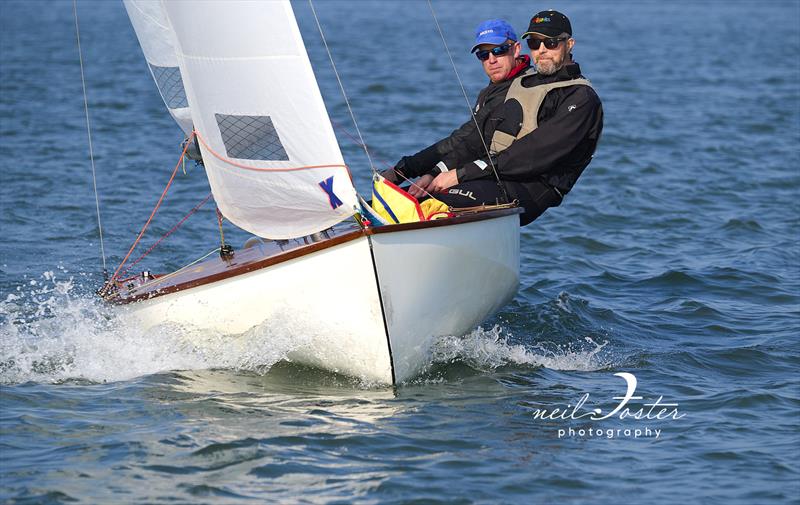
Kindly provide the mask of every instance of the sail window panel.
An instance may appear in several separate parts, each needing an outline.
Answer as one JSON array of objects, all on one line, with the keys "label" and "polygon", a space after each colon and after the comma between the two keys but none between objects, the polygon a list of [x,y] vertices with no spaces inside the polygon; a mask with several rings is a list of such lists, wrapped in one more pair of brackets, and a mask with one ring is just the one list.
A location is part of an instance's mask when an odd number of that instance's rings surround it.
[{"label": "sail window panel", "polygon": [[270,116],[250,116],[221,114],[217,113],[215,116],[228,157],[240,159],[271,161],[289,161],[288,156]]},{"label": "sail window panel", "polygon": [[150,64],[150,67],[156,82],[158,88],[162,95],[164,101],[168,108],[172,109],[188,107],[188,102],[184,86],[179,67],[163,67]]}]

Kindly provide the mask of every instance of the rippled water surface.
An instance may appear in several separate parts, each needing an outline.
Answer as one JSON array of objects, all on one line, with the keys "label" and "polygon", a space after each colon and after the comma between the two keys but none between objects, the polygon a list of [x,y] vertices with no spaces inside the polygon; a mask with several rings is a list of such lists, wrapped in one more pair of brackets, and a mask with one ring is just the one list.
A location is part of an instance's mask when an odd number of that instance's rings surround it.
[{"label": "rippled water surface", "polygon": [[[435,8],[468,94],[473,98],[486,79],[468,50],[476,23],[502,15],[522,31],[534,9],[553,6],[570,14],[577,41],[574,53],[604,102],[607,125],[595,159],[565,203],[522,230],[522,281],[519,293],[496,317],[464,338],[441,338],[426,373],[392,390],[283,361],[294,336],[290,316],[255,329],[255,345],[244,350],[213,334],[203,351],[186,344],[180,329],[164,327],[150,333],[124,325],[94,298],[101,268],[71,1],[0,2],[0,199],[0,384],[0,501],[8,503],[211,503],[270,502],[457,503],[799,503],[800,387],[800,65],[800,5],[796,2],[564,2],[539,6],[529,3],[434,2]],[[445,135],[466,117],[465,103],[425,2],[317,1],[316,7],[361,128],[381,167]],[[78,1],[108,267],[116,266],[153,206],[179,154],[180,132],[163,109],[121,2]],[[347,160],[365,191],[369,172],[365,158],[349,137],[353,130],[307,4],[297,3],[296,13]],[[214,208],[203,208],[141,265],[155,271],[176,268],[216,246]],[[187,165],[144,241],[149,246],[209,192],[202,170]],[[599,419],[618,405],[632,376],[638,384],[627,410]],[[247,237],[229,229],[230,240],[239,245]]]}]

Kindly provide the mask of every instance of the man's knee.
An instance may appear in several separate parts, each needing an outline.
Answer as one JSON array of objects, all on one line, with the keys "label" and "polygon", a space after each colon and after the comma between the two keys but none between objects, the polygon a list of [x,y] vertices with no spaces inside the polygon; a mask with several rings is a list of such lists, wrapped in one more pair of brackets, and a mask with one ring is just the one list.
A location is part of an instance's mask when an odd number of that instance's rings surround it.
[{"label": "man's knee", "polygon": [[523,226],[529,224],[539,217],[550,207],[558,206],[561,202],[561,196],[550,187],[543,184],[539,185],[525,186],[521,184],[513,184],[508,187],[511,198],[517,200],[524,211],[520,216],[520,225]]}]

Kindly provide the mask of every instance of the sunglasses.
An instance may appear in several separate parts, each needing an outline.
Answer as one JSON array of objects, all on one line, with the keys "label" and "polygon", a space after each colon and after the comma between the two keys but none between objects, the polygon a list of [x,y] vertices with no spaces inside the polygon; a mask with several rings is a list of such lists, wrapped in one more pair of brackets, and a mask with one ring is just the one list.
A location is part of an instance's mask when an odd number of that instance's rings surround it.
[{"label": "sunglasses", "polygon": [[491,54],[497,57],[506,54],[514,44],[504,44],[497,47],[495,47],[489,50],[480,50],[475,53],[477,57],[480,61],[484,61],[488,59]]},{"label": "sunglasses", "polygon": [[542,39],[529,38],[527,41],[528,47],[532,50],[538,50],[543,42],[546,49],[554,49],[558,46],[561,41],[567,40],[567,38],[550,38]]}]

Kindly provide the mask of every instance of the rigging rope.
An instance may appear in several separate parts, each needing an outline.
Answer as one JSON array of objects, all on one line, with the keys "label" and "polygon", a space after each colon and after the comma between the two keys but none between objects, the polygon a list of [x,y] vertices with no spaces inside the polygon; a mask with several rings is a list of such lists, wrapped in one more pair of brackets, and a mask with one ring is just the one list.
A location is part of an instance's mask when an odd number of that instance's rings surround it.
[{"label": "rigging rope", "polygon": [[371,169],[373,173],[377,172],[355,117],[336,66],[314,7],[313,0],[308,0],[323,43],[330,61],[341,91],[357,133],[360,140],[360,144],[363,148],[365,152]]},{"label": "rigging rope", "polygon": [[225,245],[223,226],[222,227],[223,220],[223,216],[221,212],[217,206],[216,209],[216,214],[218,222],[218,226],[220,234],[220,238],[221,246],[224,247]]},{"label": "rigging rope", "polygon": [[[190,142],[188,142],[186,142],[179,160],[173,170],[170,178],[160,197],[146,222],[143,226],[137,237],[124,258],[113,274],[100,291],[100,295],[105,295],[118,277],[122,269],[138,244],[163,201],[176,175],[178,170],[181,166]],[[189,138],[190,141],[194,135],[194,132]]]},{"label": "rigging rope", "polygon": [[216,213],[218,220],[219,229],[220,235],[220,246],[219,251],[220,257],[224,260],[228,260],[232,258],[234,254],[234,250],[232,246],[225,244],[224,234],[223,227],[223,221],[224,217],[218,206],[216,209]]},{"label": "rigging rope", "polygon": [[458,81],[468,109],[475,125],[487,156],[498,185],[506,201],[509,202],[509,199],[505,189],[501,182],[495,165],[488,146],[484,138],[483,133],[477,121],[470,102],[454,61],[451,53],[447,44],[433,6],[431,0],[427,0],[434,21],[437,29]]},{"label": "rigging rope", "polygon": [[128,266],[124,271],[119,274],[119,277],[125,276],[131,269],[143,259],[163,241],[173,233],[190,217],[195,213],[206,203],[211,199],[213,193],[210,193],[196,205],[174,226],[154,243],[147,250]]},{"label": "rigging rope", "polygon": [[104,243],[100,212],[99,199],[97,188],[95,165],[93,155],[93,149],[88,104],[87,91],[84,74],[84,67],[80,39],[79,22],[77,10],[77,0],[73,0],[73,9],[77,42],[79,57],[81,81],[82,85],[89,151],[96,208],[96,214],[100,245],[103,271],[104,278],[107,280],[107,274],[106,257],[104,247]]},{"label": "rigging rope", "polygon": [[[355,144],[361,146],[358,139],[353,136],[346,128],[334,120],[332,118],[331,121],[335,128],[342,132]],[[421,186],[412,180],[406,177],[402,173],[394,172],[399,176],[413,186],[420,190],[426,195],[431,198],[436,198]],[[394,166],[385,160],[377,159],[378,162],[383,165],[388,169]]]},{"label": "rigging rope", "polygon": [[[167,280],[177,275],[186,269],[192,266],[218,251],[220,248],[216,248],[171,273],[159,276],[130,290],[127,295],[135,293],[145,287],[150,287],[156,284],[162,283]],[[111,299],[121,296],[119,290],[106,295]],[[133,277],[129,279],[123,279],[119,282],[125,282],[134,278]]]}]

